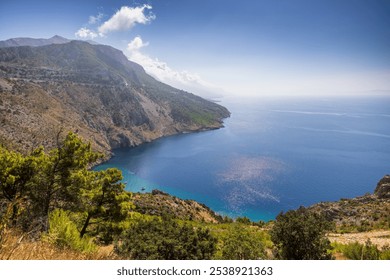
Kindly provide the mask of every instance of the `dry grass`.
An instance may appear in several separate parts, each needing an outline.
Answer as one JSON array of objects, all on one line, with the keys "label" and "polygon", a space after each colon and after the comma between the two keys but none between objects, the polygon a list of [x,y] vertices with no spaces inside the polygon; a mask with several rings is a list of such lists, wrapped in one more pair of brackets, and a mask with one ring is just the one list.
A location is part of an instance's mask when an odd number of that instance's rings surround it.
[{"label": "dry grass", "polygon": [[390,230],[379,230],[375,231],[356,233],[347,233],[343,234],[335,233],[331,233],[327,236],[331,242],[336,242],[342,244],[348,244],[352,243],[357,242],[364,245],[368,239],[375,245],[380,249],[390,245]]},{"label": "dry grass", "polygon": [[118,259],[117,255],[113,251],[113,246],[98,247],[97,251],[93,253],[84,253],[65,248],[59,248],[50,243],[42,241],[36,241],[28,240],[28,238],[19,232],[13,231],[9,231],[4,234],[0,247],[0,260],[109,260]]}]

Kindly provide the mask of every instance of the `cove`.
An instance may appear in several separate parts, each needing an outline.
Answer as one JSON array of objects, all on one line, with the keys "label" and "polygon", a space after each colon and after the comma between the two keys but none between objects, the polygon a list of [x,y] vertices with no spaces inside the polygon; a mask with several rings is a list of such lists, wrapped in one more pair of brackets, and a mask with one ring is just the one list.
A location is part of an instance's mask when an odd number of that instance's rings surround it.
[{"label": "cove", "polygon": [[244,99],[223,99],[223,105],[231,111],[232,116],[224,122],[225,127],[217,130],[171,136],[135,147],[114,150],[115,156],[95,169],[114,167],[122,170],[127,190],[134,192],[150,192],[155,188],[184,199],[193,199],[205,204],[221,215],[228,215],[232,217],[246,216],[255,221],[274,219],[279,212],[324,201],[332,201],[364,195],[368,192],[373,192],[379,179],[390,172],[389,160],[390,156],[390,98],[385,96],[372,96],[368,97],[294,98]]}]

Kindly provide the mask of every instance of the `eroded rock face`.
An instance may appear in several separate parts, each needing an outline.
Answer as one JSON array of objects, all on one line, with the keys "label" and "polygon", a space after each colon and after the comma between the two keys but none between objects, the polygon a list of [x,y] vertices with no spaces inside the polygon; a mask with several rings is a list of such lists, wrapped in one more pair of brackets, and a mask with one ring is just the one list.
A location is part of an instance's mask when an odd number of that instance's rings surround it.
[{"label": "eroded rock face", "polygon": [[378,198],[390,198],[390,175],[387,175],[383,177],[378,183],[374,193]]}]

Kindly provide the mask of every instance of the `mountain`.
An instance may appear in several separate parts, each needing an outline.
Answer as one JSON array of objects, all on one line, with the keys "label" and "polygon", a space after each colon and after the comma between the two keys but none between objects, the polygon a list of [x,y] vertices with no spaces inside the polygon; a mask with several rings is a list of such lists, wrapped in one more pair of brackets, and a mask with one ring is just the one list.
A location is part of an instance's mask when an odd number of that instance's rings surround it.
[{"label": "mountain", "polygon": [[224,118],[229,117],[230,113],[226,108],[189,93],[159,82],[147,74],[141,66],[128,60],[122,52],[109,46],[92,44],[81,41],[70,41],[58,36],[48,39],[11,39],[0,43],[0,45],[11,44],[32,44],[27,46],[0,47],[0,54],[0,144],[19,150],[27,151],[42,144],[47,147],[55,146],[56,135],[61,131],[75,131],[85,139],[91,141],[94,147],[101,151],[107,151],[114,148],[134,146],[161,137],[184,132],[220,128]]},{"label": "mountain", "polygon": [[34,47],[47,45],[54,44],[62,44],[70,42],[71,40],[62,37],[57,35],[56,35],[51,38],[47,39],[23,38],[14,38],[3,41],[0,41],[0,47],[9,47],[26,46],[30,46]]}]

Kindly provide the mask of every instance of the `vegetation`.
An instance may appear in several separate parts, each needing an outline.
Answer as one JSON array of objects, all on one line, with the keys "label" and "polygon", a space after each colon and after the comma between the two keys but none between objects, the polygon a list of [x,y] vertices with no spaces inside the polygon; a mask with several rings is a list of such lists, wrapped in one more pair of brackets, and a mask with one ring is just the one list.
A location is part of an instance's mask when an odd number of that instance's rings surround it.
[{"label": "vegetation", "polygon": [[356,242],[346,245],[343,251],[344,254],[347,258],[357,260],[375,260],[379,259],[379,251],[377,247],[371,244],[370,240],[367,240],[366,244],[360,244]]},{"label": "vegetation", "polygon": [[61,248],[70,248],[77,251],[86,252],[90,253],[96,251],[96,247],[93,242],[92,238],[87,237],[81,238],[77,226],[71,219],[71,213],[60,209],[55,209],[49,216],[49,229],[48,233],[43,235],[43,239],[51,243],[56,245]]},{"label": "vegetation", "polygon": [[250,228],[244,226],[239,224],[234,224],[231,229],[228,233],[226,237],[222,239],[223,243],[221,253],[221,259],[230,260],[251,260],[264,259],[266,258],[265,247],[265,243],[262,237],[250,230]]},{"label": "vegetation", "polygon": [[380,180],[373,194],[365,194],[364,196],[348,199],[341,199],[340,201],[332,202],[322,202],[309,207],[310,211],[324,214],[328,220],[330,220],[335,223],[337,232],[340,233],[350,233],[365,232],[375,230],[386,230],[390,229],[390,200],[388,194],[390,191],[390,176],[386,175]]},{"label": "vegetation", "polygon": [[347,244],[341,244],[337,243],[333,244],[334,246],[334,251],[341,253],[347,258],[353,260],[390,260],[390,247],[386,246],[380,249],[375,245],[368,239],[365,244],[363,244],[356,242],[351,243]]},{"label": "vegetation", "polygon": [[[205,206],[194,201],[182,200],[156,190],[149,194],[137,194],[133,196],[123,188],[121,171],[114,169],[94,171],[89,168],[101,158],[100,154],[93,152],[89,143],[84,143],[80,137],[73,133],[68,133],[62,140],[58,133],[55,148],[47,152],[41,147],[25,155],[0,147],[0,259],[18,258],[62,259],[178,259],[182,260],[197,259],[213,259],[240,260],[277,258],[282,259],[332,259],[332,254],[341,254],[348,259],[390,259],[390,248],[385,246],[380,248],[368,241],[364,244],[354,243],[344,245],[335,242],[333,249],[325,235],[332,227],[330,222],[315,209],[301,208],[278,215],[274,222],[253,222],[245,217],[231,218],[218,216]],[[370,196],[369,203],[375,202]],[[21,252],[28,249],[32,252]],[[358,223],[362,227],[366,224]]]},{"label": "vegetation", "polygon": [[139,213],[158,216],[171,216],[177,219],[210,223],[216,223],[220,222],[224,219],[205,205],[192,200],[183,200],[158,190],[152,190],[152,193],[137,193],[132,196],[132,201],[135,207],[134,210]]},{"label": "vegetation", "polygon": [[329,251],[331,249],[330,242],[325,236],[326,231],[330,229],[331,227],[330,223],[321,215],[308,211],[306,208],[302,207],[297,210],[292,210],[278,215],[271,231],[271,238],[275,245],[276,251],[276,255],[279,259],[296,260],[318,260],[331,259],[332,257]]},{"label": "vegetation", "polygon": [[190,224],[184,223],[180,224],[171,218],[165,217],[161,218],[153,217],[149,219],[140,218],[126,231],[122,234],[121,243],[117,244],[116,249],[119,255],[132,259],[190,260],[211,259],[216,250],[216,245],[217,239],[211,235],[208,229],[194,228]]},{"label": "vegetation", "polygon": [[[0,196],[2,221],[0,230],[4,231],[8,227],[17,227],[26,232],[39,234],[42,232],[47,233],[51,236],[56,236],[53,241],[72,246],[79,241],[73,236],[77,227],[79,237],[83,238],[92,224],[95,229],[94,233],[105,231],[108,227],[112,228],[112,223],[119,222],[127,217],[131,208],[130,194],[124,190],[124,186],[120,181],[122,177],[120,171],[113,169],[96,172],[87,168],[102,156],[92,151],[90,145],[85,143],[74,133],[69,133],[62,142],[57,137],[57,147],[46,154],[42,147],[35,150],[26,156],[1,148],[0,159]],[[64,228],[59,227],[60,221],[64,222]]]}]

